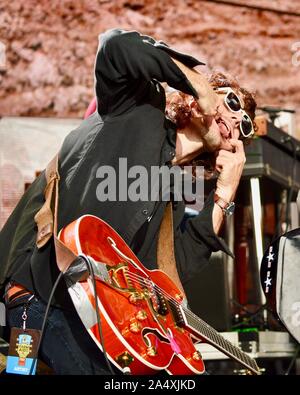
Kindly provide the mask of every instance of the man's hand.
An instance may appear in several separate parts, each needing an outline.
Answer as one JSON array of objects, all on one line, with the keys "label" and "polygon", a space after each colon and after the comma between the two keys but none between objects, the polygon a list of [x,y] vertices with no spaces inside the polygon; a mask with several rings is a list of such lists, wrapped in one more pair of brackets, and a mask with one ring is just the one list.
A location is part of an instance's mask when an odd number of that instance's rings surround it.
[{"label": "man's hand", "polygon": [[[219,176],[217,181],[216,192],[221,198],[229,203],[233,200],[240,180],[245,162],[246,161],[243,143],[239,140],[231,139],[230,142],[235,152],[231,152],[224,150],[220,150],[216,158],[216,168],[219,172]],[[224,219],[224,215],[220,206],[215,203],[212,216],[213,228],[216,234],[218,234]]]},{"label": "man's hand", "polygon": [[217,110],[217,106],[218,96],[212,88],[205,77],[201,73],[197,73],[191,82],[193,86],[196,90],[198,94],[199,98],[196,100],[202,114],[206,117],[211,117],[215,116]]},{"label": "man's hand", "polygon": [[246,160],[243,143],[240,140],[233,139],[229,140],[229,141],[233,148],[234,152],[230,152],[225,150],[220,150],[216,158],[216,170],[220,173],[217,181],[216,192],[218,195],[226,201],[229,202],[233,200],[241,177],[244,165]]},{"label": "man's hand", "polygon": [[212,87],[209,83],[206,77],[201,73],[193,69],[189,68],[180,62],[173,58],[172,59],[181,70],[186,76],[196,91],[199,97],[198,100],[196,97],[195,99],[198,105],[202,116],[206,116],[211,117],[216,114],[217,102],[218,99],[216,94]]}]

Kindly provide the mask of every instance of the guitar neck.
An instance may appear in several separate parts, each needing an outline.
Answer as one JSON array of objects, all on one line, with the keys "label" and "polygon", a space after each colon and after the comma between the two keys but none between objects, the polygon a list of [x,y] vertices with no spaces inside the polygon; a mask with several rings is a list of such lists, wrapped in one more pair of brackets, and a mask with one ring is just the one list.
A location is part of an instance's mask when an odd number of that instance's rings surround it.
[{"label": "guitar neck", "polygon": [[181,306],[177,309],[177,315],[176,319],[178,326],[183,326],[193,335],[200,340],[204,339],[205,341],[213,346],[228,356],[234,359],[255,374],[261,374],[255,360],[241,350],[226,339],[204,321],[197,316],[189,310]]}]

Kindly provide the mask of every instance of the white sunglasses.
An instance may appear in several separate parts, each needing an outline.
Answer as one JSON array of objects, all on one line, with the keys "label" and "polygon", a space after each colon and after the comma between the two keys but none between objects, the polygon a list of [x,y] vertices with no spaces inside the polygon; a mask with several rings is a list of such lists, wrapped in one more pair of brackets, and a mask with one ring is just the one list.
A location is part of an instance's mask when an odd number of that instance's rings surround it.
[{"label": "white sunglasses", "polygon": [[254,130],[253,123],[250,117],[242,108],[242,104],[238,95],[234,92],[232,88],[228,87],[221,87],[214,90],[218,93],[225,93],[224,102],[227,108],[232,112],[241,112],[242,114],[242,119],[240,123],[240,129],[241,133],[244,138],[248,138],[252,136],[254,134]]}]

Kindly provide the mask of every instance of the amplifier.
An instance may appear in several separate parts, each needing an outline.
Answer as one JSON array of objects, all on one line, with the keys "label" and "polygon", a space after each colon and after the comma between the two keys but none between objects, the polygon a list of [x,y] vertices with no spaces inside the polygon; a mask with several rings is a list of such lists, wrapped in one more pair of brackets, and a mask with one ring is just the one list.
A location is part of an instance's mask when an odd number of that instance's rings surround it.
[{"label": "amplifier", "polygon": [[285,188],[293,187],[294,191],[300,189],[300,141],[289,135],[269,122],[265,121],[265,135],[254,139],[245,148],[246,158],[247,158],[243,173],[243,178],[254,177],[265,177]]}]

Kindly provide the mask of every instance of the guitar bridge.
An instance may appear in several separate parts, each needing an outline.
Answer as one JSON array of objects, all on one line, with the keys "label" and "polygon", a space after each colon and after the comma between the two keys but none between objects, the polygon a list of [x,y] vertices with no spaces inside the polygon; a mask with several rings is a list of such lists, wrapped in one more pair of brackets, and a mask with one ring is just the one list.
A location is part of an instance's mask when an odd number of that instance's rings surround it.
[{"label": "guitar bridge", "polygon": [[111,285],[115,288],[116,288],[122,291],[128,291],[130,292],[135,291],[135,288],[132,281],[128,267],[128,264],[125,262],[121,262],[117,265],[112,267],[111,266],[108,273],[111,281]]}]

